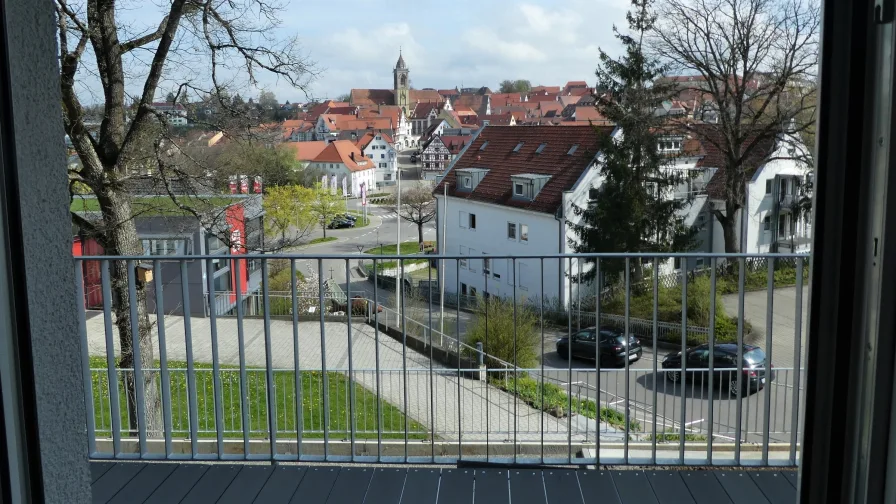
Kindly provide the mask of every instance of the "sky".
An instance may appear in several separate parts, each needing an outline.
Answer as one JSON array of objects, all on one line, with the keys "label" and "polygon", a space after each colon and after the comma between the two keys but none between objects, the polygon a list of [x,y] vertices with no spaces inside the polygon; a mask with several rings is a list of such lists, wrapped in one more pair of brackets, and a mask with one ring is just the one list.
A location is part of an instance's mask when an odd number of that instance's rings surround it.
[{"label": "sky", "polygon": [[[392,71],[401,49],[410,70],[411,83],[416,89],[490,86],[495,91],[500,81],[506,79],[528,79],[535,85],[562,85],[571,80],[585,80],[593,84],[599,46],[614,55],[620,47],[612,32],[613,24],[624,25],[628,0],[456,0],[452,2],[434,2],[430,0],[282,0],[284,9],[277,35],[298,37],[304,52],[317,64],[320,74],[310,87],[310,97],[281,80],[260,76],[261,85],[273,91],[280,101],[302,102],[312,98],[335,98],[353,88],[392,88]],[[119,19],[139,25],[158,23],[158,8],[145,4],[140,7],[119,12]]]}]

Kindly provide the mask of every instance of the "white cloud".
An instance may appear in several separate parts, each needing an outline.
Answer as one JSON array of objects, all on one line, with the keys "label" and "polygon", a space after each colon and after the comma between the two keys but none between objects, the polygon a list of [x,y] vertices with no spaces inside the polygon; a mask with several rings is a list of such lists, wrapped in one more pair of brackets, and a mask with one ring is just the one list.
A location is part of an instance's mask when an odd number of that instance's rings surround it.
[{"label": "white cloud", "polygon": [[512,61],[537,63],[546,60],[545,53],[524,41],[509,41],[503,40],[494,32],[484,28],[474,28],[466,31],[463,38],[471,49],[478,52],[488,54]]}]

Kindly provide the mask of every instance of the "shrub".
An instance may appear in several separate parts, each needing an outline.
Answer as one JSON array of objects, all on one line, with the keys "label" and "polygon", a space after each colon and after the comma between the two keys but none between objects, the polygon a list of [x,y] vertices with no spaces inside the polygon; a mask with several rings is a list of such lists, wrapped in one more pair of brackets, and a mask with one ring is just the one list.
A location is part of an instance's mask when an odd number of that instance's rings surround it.
[{"label": "shrub", "polygon": [[[538,362],[540,338],[536,330],[538,322],[536,314],[526,306],[518,306],[514,317],[513,301],[493,296],[486,300],[480,299],[475,310],[472,323],[467,329],[467,343],[474,347],[481,341],[484,353],[522,368],[534,367]],[[494,361],[491,365],[499,365]]]}]

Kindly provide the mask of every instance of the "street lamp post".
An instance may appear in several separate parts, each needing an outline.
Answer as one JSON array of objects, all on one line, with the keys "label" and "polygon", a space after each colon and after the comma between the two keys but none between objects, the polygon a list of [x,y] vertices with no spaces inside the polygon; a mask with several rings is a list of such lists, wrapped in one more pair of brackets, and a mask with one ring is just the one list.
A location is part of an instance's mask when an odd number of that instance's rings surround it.
[{"label": "street lamp post", "polygon": [[[400,216],[401,206],[401,168],[399,167],[397,174],[397,199],[396,214],[397,244],[396,249],[398,255],[401,255],[401,251],[400,247],[401,241],[401,220]],[[400,318],[401,310],[401,296],[403,288],[402,267],[401,269],[402,263],[400,259],[397,263],[396,276],[396,313]]]}]

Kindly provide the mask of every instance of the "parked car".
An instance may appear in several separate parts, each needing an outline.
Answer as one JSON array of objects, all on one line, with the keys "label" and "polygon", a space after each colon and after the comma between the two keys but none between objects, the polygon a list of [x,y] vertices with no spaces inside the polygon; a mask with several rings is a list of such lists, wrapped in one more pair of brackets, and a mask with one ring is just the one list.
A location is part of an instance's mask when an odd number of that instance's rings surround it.
[{"label": "parked car", "polygon": [[356,222],[357,218],[357,216],[352,214],[342,214],[336,217],[339,218],[343,220],[348,220],[352,222]]},{"label": "parked car", "polygon": [[[594,360],[596,355],[597,336],[599,333],[601,365],[624,365],[627,358],[630,362],[635,362],[641,358],[643,350],[638,340],[632,334],[627,337],[620,331],[609,329],[602,329],[598,332],[594,326],[577,332],[572,335],[572,357]],[[563,359],[568,358],[570,353],[570,338],[564,337],[556,340],[556,348],[558,355]]]},{"label": "parked car", "polygon": [[354,227],[354,221],[339,218],[335,218],[337,219],[332,220],[328,226],[327,225],[328,229],[336,229],[349,228]]},{"label": "parked car", "polygon": [[[743,373],[742,388],[747,395],[763,388],[767,382],[774,379],[774,369],[767,361],[766,355],[760,347],[747,344],[743,345],[743,358],[740,367],[737,362],[737,345],[732,343],[715,344],[713,351],[713,374],[715,382],[727,388],[732,396],[740,396],[737,384],[738,371]],[[709,358],[711,349],[707,343],[687,350],[685,366],[689,381],[693,378],[693,382],[708,385]],[[661,363],[668,381],[677,382],[681,380],[681,366],[682,352],[674,352],[665,356]]]}]

